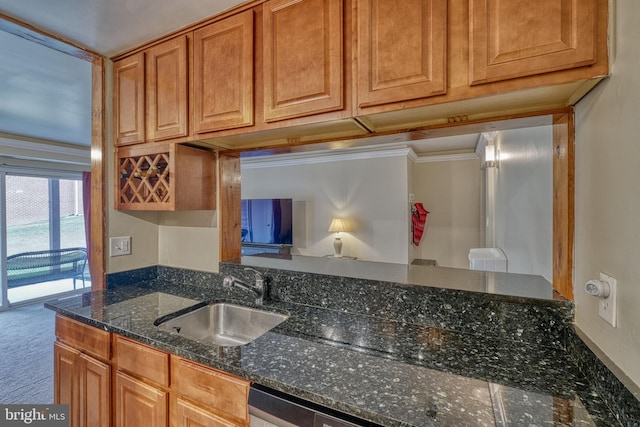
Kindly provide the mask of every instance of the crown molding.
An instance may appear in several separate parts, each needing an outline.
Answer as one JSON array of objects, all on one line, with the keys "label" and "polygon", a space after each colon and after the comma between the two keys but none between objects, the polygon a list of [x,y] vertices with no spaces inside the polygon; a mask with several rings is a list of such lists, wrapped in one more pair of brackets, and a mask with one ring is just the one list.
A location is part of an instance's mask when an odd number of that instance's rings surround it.
[{"label": "crown molding", "polygon": [[248,157],[241,159],[241,169],[253,169],[271,167],[296,166],[303,165],[343,161],[357,160],[379,158],[404,157],[411,157],[416,155],[410,147],[405,146],[399,147],[394,144],[395,148],[389,148],[384,145],[373,147],[356,147],[345,149],[333,149],[310,152],[291,153],[275,155]]},{"label": "crown molding", "polygon": [[451,161],[474,160],[479,160],[478,156],[472,152],[467,153],[460,153],[446,154],[427,156],[419,156],[413,161],[416,163],[427,163],[438,162]]}]

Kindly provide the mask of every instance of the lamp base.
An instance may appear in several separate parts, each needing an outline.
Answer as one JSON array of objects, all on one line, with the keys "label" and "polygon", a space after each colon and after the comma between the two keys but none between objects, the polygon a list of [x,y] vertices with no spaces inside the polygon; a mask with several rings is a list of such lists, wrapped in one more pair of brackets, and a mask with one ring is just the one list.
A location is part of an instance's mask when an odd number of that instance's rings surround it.
[{"label": "lamp base", "polygon": [[333,244],[335,253],[333,257],[340,258],[342,257],[342,248],[343,244],[340,238],[338,237],[336,237]]}]

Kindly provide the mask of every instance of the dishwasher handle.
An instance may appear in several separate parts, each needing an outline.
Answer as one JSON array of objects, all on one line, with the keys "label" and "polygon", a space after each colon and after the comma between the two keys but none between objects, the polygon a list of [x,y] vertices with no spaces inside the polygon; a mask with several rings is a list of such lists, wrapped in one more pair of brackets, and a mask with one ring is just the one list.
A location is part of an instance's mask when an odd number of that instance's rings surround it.
[{"label": "dishwasher handle", "polygon": [[333,416],[320,411],[271,393],[253,386],[250,390],[249,397],[249,414],[259,419],[284,427],[310,426],[317,427],[356,427],[374,425],[369,423],[363,424],[355,424],[351,422],[337,418]]}]

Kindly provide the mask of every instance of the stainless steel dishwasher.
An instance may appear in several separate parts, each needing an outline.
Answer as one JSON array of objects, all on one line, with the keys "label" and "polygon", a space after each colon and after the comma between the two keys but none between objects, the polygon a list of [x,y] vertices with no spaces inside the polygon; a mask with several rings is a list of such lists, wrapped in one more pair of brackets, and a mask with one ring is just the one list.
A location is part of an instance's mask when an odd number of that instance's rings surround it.
[{"label": "stainless steel dishwasher", "polygon": [[249,399],[249,412],[251,416],[251,427],[270,427],[274,425],[280,427],[302,426],[307,427],[352,427],[357,426],[372,427],[377,425],[315,405],[311,403],[296,399],[261,386],[253,385],[250,390]]}]

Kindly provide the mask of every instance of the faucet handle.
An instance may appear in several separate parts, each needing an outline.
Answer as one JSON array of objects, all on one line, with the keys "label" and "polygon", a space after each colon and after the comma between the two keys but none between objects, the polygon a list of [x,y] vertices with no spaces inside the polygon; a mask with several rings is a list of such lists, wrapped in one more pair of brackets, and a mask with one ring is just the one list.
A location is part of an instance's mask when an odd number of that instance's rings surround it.
[{"label": "faucet handle", "polygon": [[262,305],[265,297],[266,289],[264,278],[261,272],[252,268],[245,268],[246,271],[252,271],[255,275],[255,288],[253,289],[256,294],[255,305]]},{"label": "faucet handle", "polygon": [[247,267],[246,269],[245,267],[245,271],[250,271],[254,273],[255,275],[256,282],[261,281],[263,281],[263,274],[259,271],[255,269]]},{"label": "faucet handle", "polygon": [[223,282],[223,288],[227,289],[231,287],[233,284],[235,280],[234,276],[228,275],[224,277]]}]

